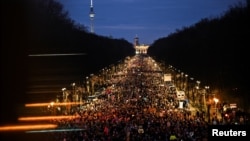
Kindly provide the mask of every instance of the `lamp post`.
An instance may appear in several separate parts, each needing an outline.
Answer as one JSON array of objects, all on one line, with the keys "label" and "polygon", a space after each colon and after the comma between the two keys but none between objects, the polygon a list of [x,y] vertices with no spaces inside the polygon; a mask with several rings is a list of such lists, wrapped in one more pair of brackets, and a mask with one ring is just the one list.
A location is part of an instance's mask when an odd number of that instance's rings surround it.
[{"label": "lamp post", "polygon": [[198,88],[201,82],[197,80],[198,81],[196,81]]},{"label": "lamp post", "polygon": [[76,102],[76,98],[75,87],[75,83],[73,83],[71,84],[72,88],[72,92],[73,102]]},{"label": "lamp post", "polygon": [[55,113],[54,102],[52,102],[48,105],[48,109],[51,115],[54,115]]},{"label": "lamp post", "polygon": [[210,98],[208,97],[209,95],[209,89],[210,87],[209,86],[205,86],[205,88],[206,98]]},{"label": "lamp post", "polygon": [[188,74],[185,74],[185,80],[184,87],[184,91],[188,90],[187,89],[188,81]]},{"label": "lamp post", "polygon": [[185,73],[181,72],[181,76],[180,80],[181,78],[180,82],[181,80],[181,86],[180,87],[183,91],[184,87],[184,74]]},{"label": "lamp post", "polygon": [[194,86],[193,82],[194,78],[192,77],[190,78],[191,82],[190,80],[191,84],[190,82],[191,87],[192,99],[193,104],[194,102],[194,92],[193,91],[194,87],[193,84]]},{"label": "lamp post", "polygon": [[66,89],[67,88],[62,88],[63,96],[63,102],[67,102],[67,94],[65,93]]},{"label": "lamp post", "polygon": [[177,80],[176,81],[176,86],[179,88],[181,88],[181,76],[180,71],[179,69],[176,75]]},{"label": "lamp post", "polygon": [[89,79],[90,78],[86,77],[86,85],[87,93],[89,94],[90,89],[89,86]]},{"label": "lamp post", "polygon": [[217,118],[217,110],[218,112],[217,104],[219,101],[219,99],[215,98],[213,99],[215,103],[215,114]]},{"label": "lamp post", "polygon": [[[196,85],[196,97],[198,97],[198,104],[199,104],[199,107],[201,105],[201,102],[200,102],[200,95],[199,95],[200,93],[199,93],[199,89],[200,89],[200,81],[197,80],[196,83],[198,84]],[[197,101],[197,98],[196,98],[196,101]]]},{"label": "lamp post", "polygon": [[[199,86],[196,86],[195,89],[196,89],[195,96],[195,104],[198,106],[200,106],[199,101]],[[197,101],[197,99],[198,99],[198,100]]]}]

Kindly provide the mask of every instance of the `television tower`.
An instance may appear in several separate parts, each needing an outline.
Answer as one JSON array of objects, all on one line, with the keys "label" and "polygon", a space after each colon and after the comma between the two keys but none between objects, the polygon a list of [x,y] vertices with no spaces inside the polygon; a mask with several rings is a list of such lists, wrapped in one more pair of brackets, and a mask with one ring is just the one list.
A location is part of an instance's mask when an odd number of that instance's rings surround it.
[{"label": "television tower", "polygon": [[90,24],[90,32],[93,33],[94,33],[94,25],[93,25],[95,13],[94,12],[93,5],[93,1],[91,0],[90,9],[89,15],[90,19],[91,24],[90,22],[91,26]]}]

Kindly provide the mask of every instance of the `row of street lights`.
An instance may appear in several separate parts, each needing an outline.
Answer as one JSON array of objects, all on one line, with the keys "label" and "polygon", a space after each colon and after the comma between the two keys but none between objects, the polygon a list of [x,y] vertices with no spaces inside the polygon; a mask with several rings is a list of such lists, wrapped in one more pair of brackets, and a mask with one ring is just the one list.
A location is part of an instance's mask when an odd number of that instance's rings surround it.
[{"label": "row of street lights", "polygon": [[[126,60],[130,59],[128,58],[124,61],[119,61],[117,65],[113,65],[113,64],[108,67],[103,68],[99,73],[99,75],[90,74],[90,75],[85,77],[84,80],[81,90],[81,92],[80,93],[76,87],[77,87],[75,82],[73,83],[71,83],[72,89],[73,90],[67,90],[66,88],[62,88],[62,101],[65,102],[69,102],[70,100],[69,96],[72,94],[72,98],[73,102],[78,102],[79,100],[82,101],[82,96],[84,95],[88,96],[89,95],[94,95],[95,93],[95,86],[105,84],[107,81],[108,80],[112,78],[112,74],[113,74],[121,69],[121,68]],[[122,62],[123,64],[121,64]]]},{"label": "row of street lights", "polygon": [[[205,85],[204,89],[201,89],[200,84],[201,86],[201,81],[197,80],[198,81],[194,81],[194,78],[189,76],[189,75],[184,73],[179,70],[176,70],[173,66],[169,66],[166,70],[166,68],[162,69],[166,72],[170,72],[172,75],[174,84],[179,88],[185,91],[187,95],[187,98],[193,102],[193,104],[200,106],[200,108],[204,110],[205,113],[209,112],[211,111],[207,108],[207,104],[209,104],[206,99],[211,99],[208,97],[210,94],[210,87]],[[111,65],[109,69],[106,68],[101,70],[99,75],[90,74],[90,76],[85,77],[85,85],[83,85],[84,89],[81,93],[80,96],[76,91],[76,83],[71,83],[72,89],[72,93],[74,103],[75,102],[80,101],[78,100],[82,101],[82,95],[85,94],[87,95],[96,93],[95,92],[95,85],[97,82],[101,83],[105,83],[107,79],[111,79],[112,75],[112,73],[114,74],[119,68],[120,64],[118,64],[118,66]],[[69,92],[65,89],[67,88],[62,88],[63,96],[63,102],[65,102],[69,101]],[[215,104],[216,116],[218,111],[217,107],[217,103],[219,102],[219,99],[214,97],[213,100]],[[161,64],[160,63],[161,67],[165,67],[166,66]],[[192,97],[189,97],[191,93]]]},{"label": "row of street lights", "polygon": [[177,88],[179,88],[183,90],[187,93],[187,98],[192,101],[194,105],[200,106],[200,108],[204,110],[207,114],[208,116],[210,113],[210,109],[208,109],[207,105],[210,103],[206,101],[209,100],[213,100],[214,104],[215,102],[214,108],[215,106],[215,113],[217,117],[218,110],[217,105],[219,101],[220,100],[213,95],[213,98],[209,97],[211,95],[210,91],[211,92],[210,88],[207,84],[204,88],[199,87],[201,86],[201,81],[197,80],[198,81],[194,81],[195,79],[187,74],[184,73],[170,65],[167,68],[163,62],[161,65],[164,69],[163,70],[167,73],[171,73],[173,77],[173,81]]}]

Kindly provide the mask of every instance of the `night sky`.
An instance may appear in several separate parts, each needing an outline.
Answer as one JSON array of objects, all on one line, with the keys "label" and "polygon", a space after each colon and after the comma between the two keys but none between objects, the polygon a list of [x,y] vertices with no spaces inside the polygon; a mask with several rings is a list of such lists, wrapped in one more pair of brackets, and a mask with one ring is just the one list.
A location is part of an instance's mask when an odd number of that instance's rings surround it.
[{"label": "night sky", "polygon": [[[197,0],[93,0],[95,14],[96,12],[94,23],[95,33],[99,35],[110,36],[114,38],[122,38],[128,40],[129,42],[133,42],[133,38],[137,35],[140,39],[140,43],[147,44],[151,44],[155,40],[159,38],[164,37],[174,32],[178,29],[194,24],[203,18],[213,18],[221,15],[232,6],[240,2],[245,2],[245,0],[209,0],[205,1]],[[14,5],[12,0],[2,0],[1,3],[1,77],[0,112],[0,123],[5,123],[5,121],[14,122],[18,115],[16,107],[23,104],[25,97],[25,89],[27,78],[28,69],[27,58],[27,49],[29,40],[25,35],[28,29],[27,25],[28,20],[25,12],[27,7],[19,1]],[[76,22],[86,26],[90,25],[89,15],[90,5],[90,0],[57,0],[65,6],[65,10],[69,12],[69,16]]]},{"label": "night sky", "polygon": [[[94,11],[95,13],[94,23],[94,27],[95,33],[99,35],[110,36],[114,38],[121,38],[125,39],[130,42],[133,42],[133,38],[137,35],[140,39],[140,44],[151,44],[159,38],[164,37],[174,32],[178,29],[182,29],[184,27],[188,27],[198,22],[204,18],[215,18],[222,15],[227,11],[230,7],[240,3],[245,3],[245,0],[204,0],[206,1],[198,0],[93,0]],[[69,16],[77,23],[87,26],[90,31],[90,21],[89,17],[90,5],[90,0],[57,0],[64,5],[65,11],[69,11]]]}]

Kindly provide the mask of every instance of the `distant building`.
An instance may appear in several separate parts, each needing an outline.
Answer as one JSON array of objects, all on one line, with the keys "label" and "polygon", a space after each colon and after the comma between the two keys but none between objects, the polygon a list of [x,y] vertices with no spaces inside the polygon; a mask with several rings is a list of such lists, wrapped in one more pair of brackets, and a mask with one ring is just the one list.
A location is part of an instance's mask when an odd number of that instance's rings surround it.
[{"label": "distant building", "polygon": [[139,38],[136,36],[134,39],[134,47],[136,51],[136,54],[147,54],[147,52],[149,45],[141,44],[139,42]]},{"label": "distant building", "polygon": [[139,38],[136,36],[134,39],[134,46],[139,46]]},{"label": "distant building", "polygon": [[91,24],[90,22],[91,25],[90,26],[90,32],[93,33],[94,33],[94,20],[95,14],[93,6],[93,1],[91,0],[90,9],[89,15],[90,19]]}]

